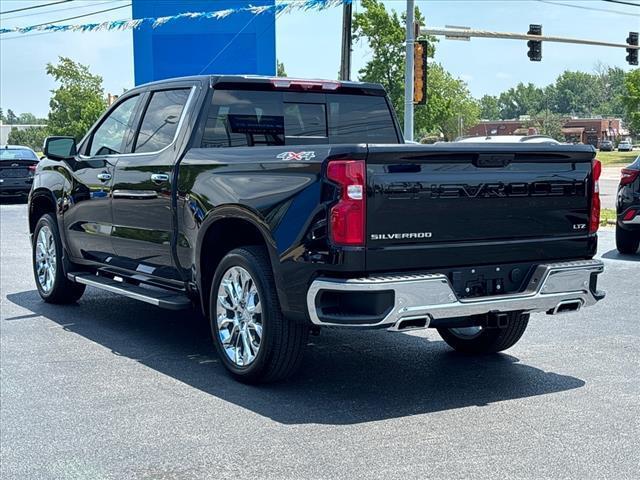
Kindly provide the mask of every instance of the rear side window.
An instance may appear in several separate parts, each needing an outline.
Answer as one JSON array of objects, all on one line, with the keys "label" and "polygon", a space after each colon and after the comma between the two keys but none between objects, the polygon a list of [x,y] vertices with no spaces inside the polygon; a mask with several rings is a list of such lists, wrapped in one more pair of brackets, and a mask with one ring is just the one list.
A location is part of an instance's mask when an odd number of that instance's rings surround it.
[{"label": "rear side window", "polygon": [[385,97],[373,96],[349,95],[327,95],[328,101],[330,136],[332,143],[398,143],[398,138]]},{"label": "rear side window", "polygon": [[144,115],[140,129],[135,144],[134,151],[138,153],[151,152],[155,152],[161,150],[173,142],[177,129],[179,120],[189,95],[189,89],[179,89],[175,90],[166,90],[153,92]]},{"label": "rear side window", "polygon": [[393,119],[385,98],[363,95],[328,94],[322,93],[304,93],[234,90],[214,90],[206,121],[201,146],[205,148],[269,145],[296,145],[334,143],[399,143]]},{"label": "rear side window", "polygon": [[202,146],[206,148],[251,146],[258,145],[284,145],[284,123],[282,111],[282,97],[279,93],[246,91],[215,90],[212,99],[207,118],[202,142]]}]

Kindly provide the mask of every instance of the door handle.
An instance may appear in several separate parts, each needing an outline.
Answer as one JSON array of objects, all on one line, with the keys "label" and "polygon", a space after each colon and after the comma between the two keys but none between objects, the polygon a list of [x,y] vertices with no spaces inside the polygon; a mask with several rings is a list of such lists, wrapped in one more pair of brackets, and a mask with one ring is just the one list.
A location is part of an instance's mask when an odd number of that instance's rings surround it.
[{"label": "door handle", "polygon": [[167,182],[169,179],[169,175],[167,174],[153,174],[151,175],[151,179],[153,182],[160,183]]},{"label": "door handle", "polygon": [[106,172],[102,172],[97,175],[97,178],[102,181],[105,182],[111,179],[112,178],[111,174],[110,174]]}]

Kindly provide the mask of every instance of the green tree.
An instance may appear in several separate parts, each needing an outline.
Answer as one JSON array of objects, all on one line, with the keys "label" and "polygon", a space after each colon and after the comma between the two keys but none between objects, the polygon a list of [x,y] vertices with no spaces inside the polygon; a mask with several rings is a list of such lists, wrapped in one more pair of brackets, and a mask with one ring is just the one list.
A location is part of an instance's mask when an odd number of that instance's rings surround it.
[{"label": "green tree", "polygon": [[[361,0],[362,11],[354,14],[353,23],[353,40],[358,41],[366,40],[373,56],[359,72],[359,79],[368,82],[379,83],[383,85],[401,122],[403,121],[404,103],[405,36],[405,14],[400,15],[395,11],[388,12],[380,0]],[[436,41],[433,37],[427,37],[429,42],[427,56],[433,59],[434,51],[434,45]],[[415,8],[415,21],[423,25],[424,20],[418,8]]]},{"label": "green tree", "polygon": [[[405,33],[405,17],[392,10],[388,12],[380,0],[361,0],[362,10],[354,15],[353,24],[353,38],[357,41],[366,40],[373,56],[359,72],[359,80],[383,84],[401,123],[403,119],[404,105]],[[471,96],[464,82],[451,76],[440,64],[429,63],[427,77],[427,105],[415,107],[414,114],[414,124],[417,137],[430,134],[441,134],[447,138],[456,137],[459,131],[471,126],[477,121],[479,113],[478,104]],[[427,56],[433,58],[436,40],[429,36]],[[416,7],[415,18],[419,24],[424,24],[424,18]]]},{"label": "green tree", "polygon": [[600,65],[596,70],[596,74],[601,94],[601,99],[600,103],[595,110],[596,113],[604,116],[625,117],[625,109],[623,99],[626,91],[624,82],[625,78],[625,74],[624,70],[618,67],[609,67]]},{"label": "green tree", "polygon": [[11,109],[8,109],[6,118],[7,124],[17,124],[18,122],[18,118],[15,114]]},{"label": "green tree", "polygon": [[277,68],[276,75],[279,77],[287,77],[287,75],[284,64],[278,60],[277,61]]},{"label": "green tree", "polygon": [[637,136],[640,135],[640,68],[630,71],[625,75],[624,84],[626,92],[623,98],[623,103],[627,113],[627,123],[633,135]]},{"label": "green tree", "polygon": [[51,135],[68,135],[80,140],[106,107],[106,102],[104,96],[101,77],[90,73],[88,66],[77,63],[66,57],[59,57],[58,65],[47,64],[46,72],[54,78],[61,85],[56,89],[52,91],[52,96],[50,100],[50,110],[48,120],[48,129]]},{"label": "green tree", "polygon": [[36,151],[41,151],[45,139],[47,135],[47,131],[46,128],[40,127],[28,127],[24,129],[19,129],[14,127],[10,132],[8,138],[8,143],[14,145],[22,145],[27,146]]},{"label": "green tree", "polygon": [[0,108],[0,122],[3,122],[4,123],[6,119],[5,118],[4,113],[2,108]]},{"label": "green tree", "polygon": [[37,123],[37,119],[36,116],[31,113],[21,113],[18,117],[18,123],[22,125],[32,125]]},{"label": "green tree", "polygon": [[405,31],[399,16],[395,11],[387,12],[384,5],[378,0],[363,0],[361,4],[363,10],[354,14],[352,27],[354,41],[366,40],[372,53],[372,59],[368,61],[364,67],[359,70],[359,78],[363,81],[381,83],[384,87],[400,119],[402,120],[404,87],[404,51]]},{"label": "green tree", "polygon": [[566,71],[558,77],[555,83],[555,97],[553,101],[555,108],[558,113],[580,116],[591,116],[595,114],[603,100],[602,86],[597,76],[584,72],[578,72]]},{"label": "green tree", "polygon": [[497,120],[501,119],[501,115],[497,97],[489,95],[485,95],[479,100],[480,114],[480,118],[487,120]]},{"label": "green tree", "polygon": [[498,100],[498,106],[500,110],[501,118],[506,119],[518,118],[519,116],[527,114],[532,111],[538,111],[545,108],[545,98],[544,91],[531,83],[526,84],[518,83],[515,88],[511,88],[499,95]]},{"label": "green tree", "polygon": [[445,140],[452,140],[461,135],[465,134],[467,129],[478,123],[480,112],[480,107],[470,93],[465,82],[455,78],[438,63],[431,63],[429,67],[427,89],[427,105],[415,107],[415,123],[419,138],[433,134],[442,135]]},{"label": "green tree", "polygon": [[562,115],[553,112],[549,110],[546,110],[530,114],[530,119],[525,126],[536,128],[539,134],[549,136],[560,141],[564,141],[565,137],[561,130],[564,123],[564,119]]}]

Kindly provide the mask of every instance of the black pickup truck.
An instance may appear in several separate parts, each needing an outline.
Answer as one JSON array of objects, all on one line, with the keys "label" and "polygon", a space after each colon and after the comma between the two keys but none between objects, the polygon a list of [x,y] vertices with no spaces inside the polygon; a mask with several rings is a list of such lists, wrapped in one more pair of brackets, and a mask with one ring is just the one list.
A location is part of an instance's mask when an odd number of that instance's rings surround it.
[{"label": "black pickup truck", "polygon": [[79,144],[67,137],[48,137],[30,192],[29,217],[35,278],[40,295],[46,302],[67,303],[77,301],[89,285],[176,311],[198,305],[210,322],[214,343],[227,370],[245,382],[267,382],[287,377],[299,365],[309,334],[329,325],[334,328],[384,328],[394,331],[432,327],[457,351],[481,354],[505,350],[520,340],[532,312],[564,313],[592,305],[605,296],[595,286],[604,264],[592,258],[596,252],[600,205],[598,191],[600,165],[591,146],[540,144],[453,143],[428,146],[404,143],[399,125],[383,89],[374,84],[244,76],[201,76],[152,83],[128,91],[111,106]]}]

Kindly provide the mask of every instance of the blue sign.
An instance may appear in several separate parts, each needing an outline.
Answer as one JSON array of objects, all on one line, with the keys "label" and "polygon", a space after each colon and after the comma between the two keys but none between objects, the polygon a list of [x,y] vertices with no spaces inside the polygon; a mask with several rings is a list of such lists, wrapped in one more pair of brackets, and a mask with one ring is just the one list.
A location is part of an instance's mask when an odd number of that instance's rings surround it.
[{"label": "blue sign", "polygon": [[[219,19],[187,18],[178,20],[153,28],[149,25],[144,25],[133,31],[135,85],[175,77],[204,74],[248,74],[275,75],[276,67],[275,36],[275,13],[273,9],[258,15],[248,12],[241,12]],[[276,0],[254,0],[250,2],[235,0],[200,1],[196,0],[132,0],[132,18],[161,17],[190,12],[206,12],[211,10],[236,9],[248,6],[273,6]]]}]

